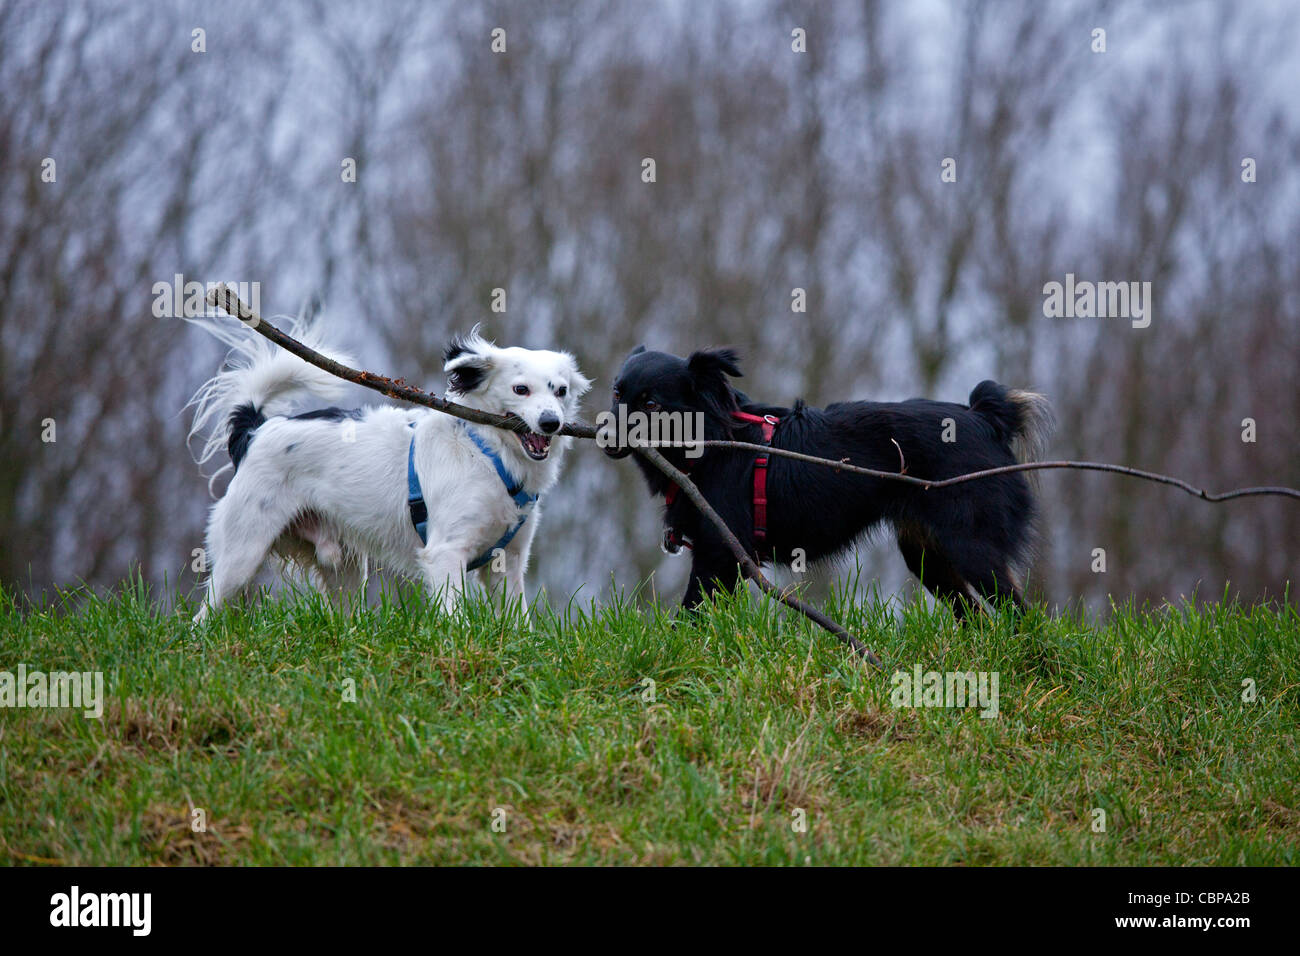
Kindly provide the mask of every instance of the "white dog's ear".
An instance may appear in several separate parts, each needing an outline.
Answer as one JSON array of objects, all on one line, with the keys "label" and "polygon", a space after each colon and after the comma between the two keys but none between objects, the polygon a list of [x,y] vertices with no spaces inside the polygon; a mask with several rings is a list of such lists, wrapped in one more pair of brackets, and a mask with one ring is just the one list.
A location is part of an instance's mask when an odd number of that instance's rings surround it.
[{"label": "white dog's ear", "polygon": [[469,394],[479,387],[494,364],[493,346],[478,334],[478,325],[466,336],[458,336],[451,341],[444,351],[444,370],[448,376],[448,391]]},{"label": "white dog's ear", "polygon": [[584,376],[579,369],[576,359],[571,353],[564,353],[569,363],[569,371],[570,391],[574,398],[579,398],[586,394],[592,386],[592,380]]}]

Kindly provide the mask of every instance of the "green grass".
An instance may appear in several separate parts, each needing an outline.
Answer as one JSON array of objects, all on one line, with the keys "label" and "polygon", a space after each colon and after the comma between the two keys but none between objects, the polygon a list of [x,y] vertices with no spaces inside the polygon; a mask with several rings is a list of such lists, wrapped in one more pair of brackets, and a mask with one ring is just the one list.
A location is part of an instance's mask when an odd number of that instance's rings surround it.
[{"label": "green grass", "polygon": [[[1032,612],[1020,625],[998,618],[958,628],[949,614],[909,604],[898,621],[879,603],[834,611],[894,668],[999,672],[1000,714],[988,720],[969,710],[895,708],[890,679],[846,658],[829,636],[748,596],[724,598],[697,621],[672,627],[666,614],[623,605],[588,613],[540,611],[531,632],[518,618],[478,604],[457,620],[396,599],[357,615],[342,615],[315,598],[288,599],[224,611],[205,631],[192,634],[183,610],[167,611],[139,585],[106,599],[70,594],[55,606],[33,610],[0,593],[0,670],[103,670],[107,699],[102,720],[66,710],[0,709],[0,860],[8,863],[131,864],[655,863],[764,864],[1293,864],[1300,862],[1300,616],[1295,608],[1118,609],[1102,624]],[[207,813],[206,833],[190,828],[195,806]],[[355,680],[357,702],[343,701],[344,679]],[[1106,810],[1105,832],[1093,832],[1095,807]],[[797,807],[807,815],[806,833],[791,829]],[[1257,685],[1258,700],[1241,699],[1246,677]],[[504,833],[491,826],[497,807],[504,811]],[[646,678],[655,681],[655,701],[644,700]]]}]

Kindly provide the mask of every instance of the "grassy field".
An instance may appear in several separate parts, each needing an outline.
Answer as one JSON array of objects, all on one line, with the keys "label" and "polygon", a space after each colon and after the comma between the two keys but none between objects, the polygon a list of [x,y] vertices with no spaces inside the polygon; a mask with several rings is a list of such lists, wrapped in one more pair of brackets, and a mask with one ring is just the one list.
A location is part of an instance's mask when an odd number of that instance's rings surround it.
[{"label": "grassy field", "polygon": [[[541,611],[534,630],[481,604],[455,620],[396,601],[357,615],[343,615],[308,597],[227,610],[199,635],[137,586],[107,600],[69,595],[67,609],[27,610],[0,594],[0,670],[103,670],[107,695],[101,720],[58,709],[0,709],[0,859],[7,863],[142,864],[652,863],[769,864],[1295,864],[1300,861],[1300,616],[1295,609],[1118,610],[1102,625],[1034,612],[1016,629],[1009,619],[956,627],[950,614],[910,604],[898,621],[879,603],[835,612],[880,652],[890,673],[881,676],[846,658],[829,636],[748,597],[727,597],[692,624],[624,605],[589,614]],[[924,670],[997,672],[1000,712],[991,720],[970,709],[895,707],[890,672]],[[192,827],[194,807],[204,812],[206,831]],[[1242,700],[1247,678],[1258,697]]]}]

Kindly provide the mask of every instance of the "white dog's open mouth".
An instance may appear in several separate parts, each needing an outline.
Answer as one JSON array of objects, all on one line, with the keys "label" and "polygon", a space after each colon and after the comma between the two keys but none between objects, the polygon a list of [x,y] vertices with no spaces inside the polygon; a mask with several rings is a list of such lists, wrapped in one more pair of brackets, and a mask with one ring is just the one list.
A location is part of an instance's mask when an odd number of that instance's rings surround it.
[{"label": "white dog's open mouth", "polygon": [[551,442],[551,438],[531,431],[526,433],[516,433],[527,455],[534,460],[543,460],[548,456]]}]

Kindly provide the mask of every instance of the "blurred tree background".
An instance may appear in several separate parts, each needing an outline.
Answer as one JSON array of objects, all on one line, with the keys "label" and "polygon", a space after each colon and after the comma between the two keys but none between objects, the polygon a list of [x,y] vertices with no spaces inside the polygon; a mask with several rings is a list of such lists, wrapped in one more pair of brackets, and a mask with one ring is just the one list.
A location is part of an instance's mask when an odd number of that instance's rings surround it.
[{"label": "blurred tree background", "polygon": [[[1061,415],[1052,457],[1087,457],[1171,473],[1212,488],[1300,482],[1300,107],[1296,102],[1298,13],[1286,3],[740,2],[423,3],[411,0],[176,3],[4,0],[0,23],[0,581],[32,594],[63,585],[113,586],[132,570],[188,592],[210,497],[186,449],[187,398],[221,361],[218,344],[178,320],[153,316],[154,282],[260,282],[263,313],[291,313],[320,300],[337,334],[373,368],[441,389],[441,345],[478,321],[498,343],[570,348],[597,382],[588,414],[607,404],[610,376],[636,343],[680,352],[724,342],[742,350],[748,392],[774,402],[929,396],[959,401],[985,376],[1047,392]],[[1300,557],[1300,507],[1274,498],[1206,506],[1171,490],[1102,474],[1041,475],[1046,537],[1034,577],[1050,602],[1241,597],[1282,599]],[[659,553],[659,515],[632,469],[580,444],[550,500],[530,582],[561,602],[600,597],[612,584],[677,598],[686,566]],[[1043,285],[1069,274],[1094,281],[1151,281],[1155,316],[1144,330],[1123,319],[1043,317]],[[907,580],[893,547],[861,549],[863,571],[889,593]],[[507,312],[491,311],[492,289],[506,289]],[[1107,549],[1107,573],[1092,572],[1096,547]],[[806,290],[807,312],[791,311],[793,289]],[[656,160],[656,183],[641,181],[645,157]],[[956,182],[941,181],[943,159],[955,159]],[[1257,441],[1242,442],[1244,418],[1256,420]],[[493,29],[504,29],[506,52],[492,52]],[[1243,159],[1255,160],[1256,182],[1243,182]]]}]

